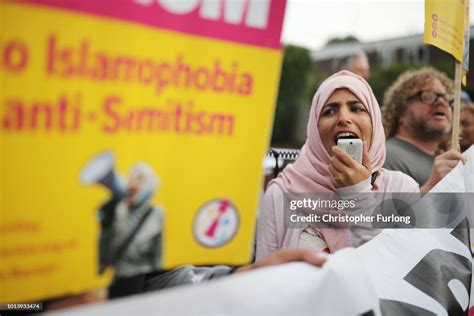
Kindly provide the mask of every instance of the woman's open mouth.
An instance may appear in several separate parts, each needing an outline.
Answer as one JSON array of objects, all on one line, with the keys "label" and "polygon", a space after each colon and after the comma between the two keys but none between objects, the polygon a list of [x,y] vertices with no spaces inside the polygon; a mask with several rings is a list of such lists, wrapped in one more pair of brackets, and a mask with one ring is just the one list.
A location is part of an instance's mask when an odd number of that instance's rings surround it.
[{"label": "woman's open mouth", "polygon": [[360,137],[356,134],[352,132],[339,132],[341,133],[337,133],[334,139],[334,143],[337,144],[338,140],[341,139],[355,139],[353,138],[359,139]]}]

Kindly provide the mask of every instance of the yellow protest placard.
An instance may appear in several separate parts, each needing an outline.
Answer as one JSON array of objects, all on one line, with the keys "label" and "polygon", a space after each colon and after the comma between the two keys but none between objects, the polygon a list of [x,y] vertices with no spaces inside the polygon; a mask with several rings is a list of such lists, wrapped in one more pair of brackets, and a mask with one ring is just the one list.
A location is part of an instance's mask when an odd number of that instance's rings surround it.
[{"label": "yellow protest placard", "polygon": [[183,264],[242,264],[250,261],[254,235],[257,204],[262,182],[261,164],[269,142],[282,58],[280,39],[285,1],[234,1],[232,6],[224,6],[226,1],[204,1],[172,2],[123,0],[113,1],[80,1],[38,0],[17,2],[0,1],[0,146],[1,152],[0,191],[0,302],[9,303],[55,297],[105,286],[113,275],[126,276],[159,268],[170,268]]},{"label": "yellow protest placard", "polygon": [[435,46],[451,54],[461,63],[463,59],[463,42],[465,23],[465,15],[467,3],[467,0],[425,0],[425,21],[424,42]]}]

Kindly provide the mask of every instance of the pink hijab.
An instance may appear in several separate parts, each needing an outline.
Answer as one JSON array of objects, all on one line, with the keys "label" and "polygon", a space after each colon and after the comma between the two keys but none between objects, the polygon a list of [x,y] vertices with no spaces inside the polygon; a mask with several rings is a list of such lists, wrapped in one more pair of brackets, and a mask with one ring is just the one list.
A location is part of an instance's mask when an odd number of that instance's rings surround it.
[{"label": "pink hijab", "polygon": [[[372,126],[372,137],[369,152],[372,168],[372,172],[379,171],[382,167],[386,158],[385,137],[379,105],[368,83],[361,77],[348,71],[340,71],[327,79],[323,82],[313,97],[307,129],[307,138],[299,157],[293,164],[287,166],[271,183],[275,183],[285,192],[293,193],[334,192],[335,188],[331,181],[331,175],[329,170],[330,156],[323,144],[318,127],[319,116],[322,108],[336,89],[347,88],[362,101],[371,116]],[[316,229],[321,233],[332,252],[347,246],[349,229]],[[384,173],[379,176],[383,177]]]}]

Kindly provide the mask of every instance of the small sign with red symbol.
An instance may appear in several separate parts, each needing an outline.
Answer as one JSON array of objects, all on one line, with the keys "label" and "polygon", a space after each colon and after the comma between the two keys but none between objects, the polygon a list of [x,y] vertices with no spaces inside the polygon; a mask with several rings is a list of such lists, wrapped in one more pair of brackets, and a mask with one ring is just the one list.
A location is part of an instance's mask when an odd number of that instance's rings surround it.
[{"label": "small sign with red symbol", "polygon": [[203,246],[212,248],[221,246],[227,244],[236,234],[239,224],[239,219],[236,207],[227,199],[216,199],[208,202],[200,208],[194,220],[193,227],[194,236],[197,242]]}]

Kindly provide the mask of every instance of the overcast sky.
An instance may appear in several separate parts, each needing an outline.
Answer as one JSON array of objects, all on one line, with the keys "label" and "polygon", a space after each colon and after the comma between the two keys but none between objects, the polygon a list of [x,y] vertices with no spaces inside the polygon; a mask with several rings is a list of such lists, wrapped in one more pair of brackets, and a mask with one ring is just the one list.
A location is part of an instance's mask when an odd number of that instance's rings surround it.
[{"label": "overcast sky", "polygon": [[[422,34],[424,26],[424,0],[287,0],[282,39],[284,43],[298,45],[313,49],[321,48],[331,37],[344,37],[352,34],[364,42],[407,35]],[[474,19],[473,10],[471,10],[471,26]]]}]

